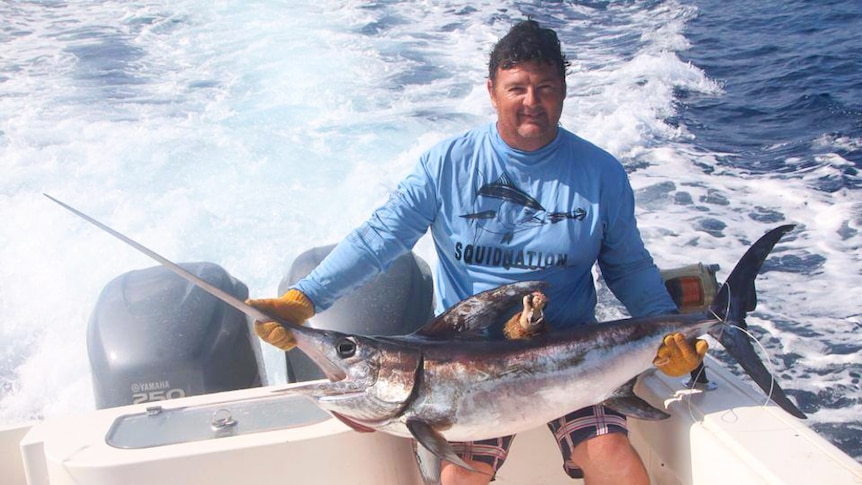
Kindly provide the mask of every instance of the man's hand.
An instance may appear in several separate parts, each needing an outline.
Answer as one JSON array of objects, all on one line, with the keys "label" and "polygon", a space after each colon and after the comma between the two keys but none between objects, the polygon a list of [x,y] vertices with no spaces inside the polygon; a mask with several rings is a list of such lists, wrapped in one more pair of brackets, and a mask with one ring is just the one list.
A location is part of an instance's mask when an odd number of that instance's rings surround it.
[{"label": "man's hand", "polygon": [[[314,315],[314,307],[311,301],[300,290],[292,289],[279,298],[269,299],[246,300],[246,303],[262,311],[267,314],[298,325],[303,325],[306,320]],[[277,322],[269,321],[265,322],[255,321],[254,325],[255,333],[264,341],[286,351],[295,347],[296,343],[292,333]]]},{"label": "man's hand", "polygon": [[657,368],[669,376],[674,377],[683,376],[698,367],[703,360],[708,349],[708,343],[702,339],[697,339],[693,345],[686,341],[684,337],[681,333],[674,333],[665,336],[661,345],[658,350],[653,363]]}]

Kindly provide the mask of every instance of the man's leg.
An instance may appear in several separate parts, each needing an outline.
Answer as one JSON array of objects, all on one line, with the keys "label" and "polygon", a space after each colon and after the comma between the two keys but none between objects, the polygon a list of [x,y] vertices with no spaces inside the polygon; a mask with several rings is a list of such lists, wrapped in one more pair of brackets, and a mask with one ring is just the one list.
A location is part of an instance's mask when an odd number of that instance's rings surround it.
[{"label": "man's leg", "polygon": [[564,469],[573,478],[584,478],[587,485],[598,485],[606,483],[633,485],[648,485],[649,481],[645,468],[639,457],[628,441],[626,420],[625,416],[602,406],[596,405],[575,411],[548,424],[558,442],[564,462]]},{"label": "man's leg", "polygon": [[474,442],[455,442],[451,444],[456,453],[468,464],[479,472],[473,472],[448,462],[443,463],[441,473],[441,485],[488,485],[493,478],[496,472],[502,465],[506,458],[514,436],[508,436]]},{"label": "man's leg", "polygon": [[593,437],[577,445],[571,455],[571,459],[583,472],[585,485],[625,484],[630,485],[649,485],[649,479],[644,465],[636,451],[631,445],[626,434],[614,432],[607,434]]},{"label": "man's leg", "polygon": [[495,472],[493,468],[486,463],[472,460],[465,460],[465,462],[481,473],[472,472],[450,462],[445,462],[442,467],[441,474],[441,485],[488,485]]}]

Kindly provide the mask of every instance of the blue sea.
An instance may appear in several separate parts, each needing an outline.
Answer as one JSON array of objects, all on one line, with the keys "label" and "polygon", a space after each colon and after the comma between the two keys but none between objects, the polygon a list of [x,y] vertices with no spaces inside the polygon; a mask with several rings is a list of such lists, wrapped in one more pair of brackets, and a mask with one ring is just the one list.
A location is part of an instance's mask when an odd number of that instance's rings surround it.
[{"label": "blue sea", "polygon": [[[758,280],[759,307],[748,319],[784,388],[810,418],[807,424],[858,460],[862,460],[862,175],[862,3],[857,0],[446,1],[276,0],[11,0],[0,3],[0,393],[0,425],[86,412],[95,408],[85,338],[87,321],[100,291],[116,275],[154,263],[43,198],[49,193],[107,223],[176,261],[215,261],[247,284],[253,297],[272,296],[293,258],[307,248],[338,241],[383,201],[424,150],[441,139],[495,118],[485,88],[487,53],[514,22],[530,16],[557,30],[572,64],[562,125],[614,153],[627,168],[636,191],[641,232],[658,265],[667,268],[698,262],[719,264],[721,281],[752,241],[775,225],[794,223],[798,228],[777,247]],[[433,245],[425,238],[415,250],[433,265]],[[601,316],[619,315],[618,303],[602,301]],[[271,364],[270,383],[285,380],[280,366]]]}]

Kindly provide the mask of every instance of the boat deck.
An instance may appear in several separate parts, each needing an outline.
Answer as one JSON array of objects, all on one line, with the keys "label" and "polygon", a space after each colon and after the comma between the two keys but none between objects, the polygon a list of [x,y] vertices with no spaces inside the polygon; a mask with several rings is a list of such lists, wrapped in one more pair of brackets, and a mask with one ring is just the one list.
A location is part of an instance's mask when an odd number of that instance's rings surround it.
[{"label": "boat deck", "polygon": [[[267,387],[163,401],[160,409],[145,404],[106,409],[80,416],[52,419],[37,424],[0,430],[0,483],[7,485],[96,485],[172,483],[240,484],[314,484],[343,483],[377,485],[421,485],[410,440],[379,433],[356,433],[301,398]],[[862,466],[777,406],[765,404],[765,397],[711,360],[710,377],[719,389],[706,392],[684,390],[681,381],[650,373],[643,375],[636,392],[654,405],[667,409],[672,418],[656,422],[630,420],[632,441],[645,461],[654,485],[702,485],[740,483],[859,485],[862,481]],[[496,483],[560,485],[575,483],[562,471],[560,455],[552,436],[544,426],[518,436]]]}]

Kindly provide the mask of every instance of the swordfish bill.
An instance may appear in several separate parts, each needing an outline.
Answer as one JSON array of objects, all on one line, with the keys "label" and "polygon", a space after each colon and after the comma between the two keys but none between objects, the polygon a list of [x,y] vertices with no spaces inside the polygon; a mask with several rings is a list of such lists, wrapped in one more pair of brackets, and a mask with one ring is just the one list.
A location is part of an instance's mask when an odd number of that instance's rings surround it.
[{"label": "swordfish bill", "polygon": [[274,318],[222,292],[150,250],[56,199],[50,199],[146,254],[194,284],[255,319],[276,321],[294,333],[298,348],[309,356],[324,372],[330,381],[316,381],[290,389],[303,394],[359,432],[373,430],[415,439],[424,450],[438,458],[466,466],[454,453],[448,441],[473,441],[518,433],[541,425],[577,409],[600,403],[634,418],[657,420],[670,416],[633,394],[634,383],[640,374],[653,368],[652,360],[665,335],[680,331],[690,342],[707,333],[714,336],[762,390],[780,407],[797,418],[805,418],[763,365],[744,333],[746,313],[756,306],[754,279],[775,244],[794,226],[780,226],[766,233],[748,249],[722,286],[711,308],[702,313],[623,319],[544,333],[520,340],[492,339],[488,328],[503,324],[516,310],[523,296],[546,287],[544,282],[530,281],[506,285],[466,298],[413,334],[398,336],[364,336],[300,326]]}]

